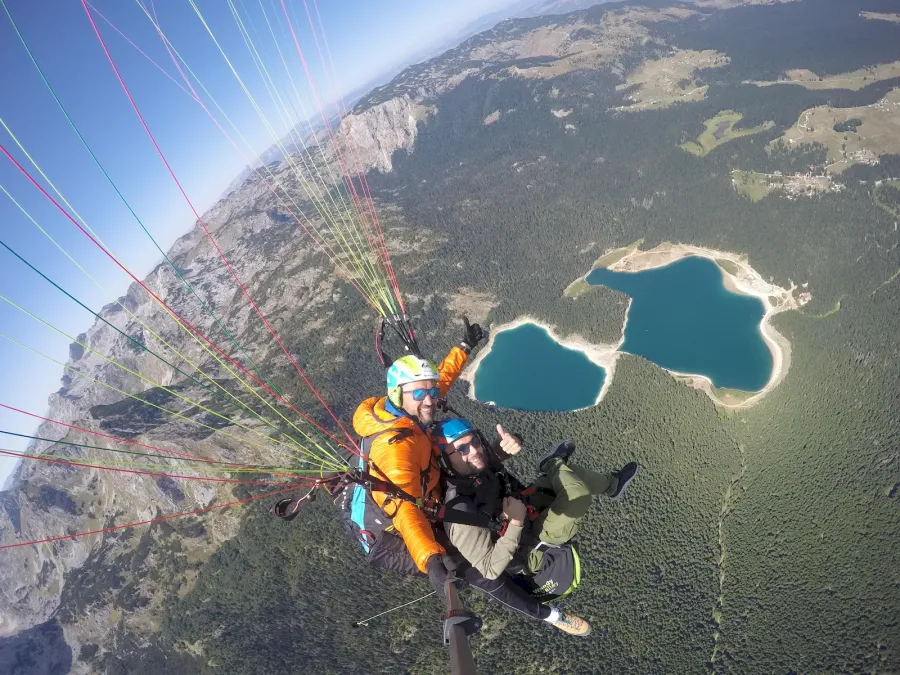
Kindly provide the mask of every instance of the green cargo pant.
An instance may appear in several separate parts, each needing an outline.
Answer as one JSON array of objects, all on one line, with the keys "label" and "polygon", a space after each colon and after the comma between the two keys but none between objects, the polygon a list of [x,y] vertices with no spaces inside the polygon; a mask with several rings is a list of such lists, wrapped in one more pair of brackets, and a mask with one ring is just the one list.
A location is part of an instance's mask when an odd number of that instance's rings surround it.
[{"label": "green cargo pant", "polygon": [[[532,485],[537,491],[529,497],[529,503],[542,513],[532,524],[531,533],[535,539],[553,545],[563,545],[575,536],[580,519],[586,515],[591,505],[593,495],[613,495],[618,486],[618,479],[609,474],[603,474],[558,460]],[[539,570],[544,552],[532,549],[528,554],[528,567],[531,574]],[[548,494],[541,491],[552,491],[556,496]]]}]

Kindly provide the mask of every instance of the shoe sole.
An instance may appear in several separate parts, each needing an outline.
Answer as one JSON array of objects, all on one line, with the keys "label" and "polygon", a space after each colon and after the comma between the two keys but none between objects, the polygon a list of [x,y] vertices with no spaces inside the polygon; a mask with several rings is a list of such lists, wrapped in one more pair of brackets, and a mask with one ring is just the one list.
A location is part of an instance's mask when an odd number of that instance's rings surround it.
[{"label": "shoe sole", "polygon": [[640,468],[641,467],[637,466],[636,470],[628,480],[624,484],[619,486],[619,493],[614,497],[610,497],[610,501],[621,501],[624,497],[625,493],[627,489],[630,484],[639,473]]},{"label": "shoe sole", "polygon": [[576,637],[587,637],[591,635],[592,631],[592,628],[589,623],[588,626],[587,631],[583,633],[577,633],[568,631],[563,629],[558,626],[556,626],[560,631],[568,635]]},{"label": "shoe sole", "polygon": [[[571,439],[566,439],[559,442],[554,446],[554,450],[540,461],[538,464],[538,469],[540,473],[546,473],[544,465],[548,463],[553,459],[559,456],[557,453],[561,447],[568,444],[575,445]],[[564,463],[574,453],[574,449],[569,453],[567,457],[563,459]]]}]

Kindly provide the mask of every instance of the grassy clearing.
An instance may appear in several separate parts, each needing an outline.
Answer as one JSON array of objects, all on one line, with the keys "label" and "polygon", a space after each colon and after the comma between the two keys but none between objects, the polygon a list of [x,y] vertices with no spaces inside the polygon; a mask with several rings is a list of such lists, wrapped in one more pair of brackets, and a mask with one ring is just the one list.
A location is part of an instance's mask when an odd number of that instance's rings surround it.
[{"label": "grassy clearing", "polygon": [[721,259],[716,259],[716,263],[724,270],[729,274],[735,276],[740,273],[740,269],[738,265],[731,260]]},{"label": "grassy clearing", "polygon": [[858,90],[879,81],[890,79],[900,76],[900,60],[891,63],[881,64],[846,73],[832,75],[823,77],[807,69],[795,69],[785,72],[785,79],[774,81],[752,81],[748,83],[762,87],[780,84],[795,84],[811,90],[840,89]]},{"label": "grassy clearing", "polygon": [[792,174],[784,175],[778,173],[768,174],[749,171],[733,170],[731,174],[733,187],[742,195],[754,201],[758,201],[775,191],[791,197],[811,196],[815,194],[827,192],[836,192],[842,189],[842,185],[833,181],[829,175]]},{"label": "grassy clearing", "polygon": [[841,295],[836,301],[832,309],[822,314],[808,315],[812,317],[810,318],[822,319],[836,314],[840,311],[842,302],[846,295]]},{"label": "grassy clearing", "polygon": [[735,130],[735,125],[741,121],[743,117],[741,113],[729,110],[720,112],[712,118],[704,122],[705,129],[696,140],[683,143],[679,147],[696,156],[704,156],[720,145],[739,137],[755,134],[770,129],[774,126],[774,122],[768,121],[761,125],[747,129]]},{"label": "grassy clearing", "polygon": [[642,238],[626,246],[607,253],[597,259],[593,264],[591,269],[606,268],[614,264],[639,247],[643,243],[644,239]]},{"label": "grassy clearing", "polygon": [[573,299],[588,291],[591,287],[583,276],[572,283],[564,290],[564,297],[573,298]]},{"label": "grassy clearing", "polygon": [[678,102],[698,101],[706,97],[708,85],[698,85],[694,80],[696,73],[702,69],[721,67],[731,62],[728,56],[713,50],[696,51],[690,50],[676,50],[674,54],[658,59],[647,60],[627,77],[626,82],[617,86],[618,91],[633,89],[627,96],[630,104],[618,108],[618,110],[635,111],[663,108]]},{"label": "grassy clearing", "polygon": [[[884,98],[871,105],[852,108],[832,108],[828,106],[821,106],[804,111],[794,125],[772,143],[782,140],[789,145],[804,143],[820,143],[828,149],[829,172],[838,173],[855,163],[872,164],[877,163],[879,155],[900,152],[900,87],[889,92]],[[834,125],[858,118],[861,122],[856,132],[840,132],[834,130]]]},{"label": "grassy clearing", "polygon": [[878,206],[890,214],[896,217],[900,217],[900,210],[891,207],[880,200],[879,193],[885,185],[900,189],[900,180],[893,180],[889,181],[886,181],[876,188],[873,193],[873,199]]},{"label": "grassy clearing", "polygon": [[712,387],[713,394],[722,404],[731,406],[743,403],[750,398],[756,395],[759,392],[748,392],[740,390],[728,388],[722,388]]},{"label": "grassy clearing", "polygon": [[880,20],[895,23],[900,23],[900,13],[883,13],[867,11],[863,11],[859,13],[863,18],[871,20]]},{"label": "grassy clearing", "polygon": [[732,173],[733,183],[739,194],[748,198],[755,202],[759,201],[769,194],[771,190],[768,175],[751,171],[734,170]]}]

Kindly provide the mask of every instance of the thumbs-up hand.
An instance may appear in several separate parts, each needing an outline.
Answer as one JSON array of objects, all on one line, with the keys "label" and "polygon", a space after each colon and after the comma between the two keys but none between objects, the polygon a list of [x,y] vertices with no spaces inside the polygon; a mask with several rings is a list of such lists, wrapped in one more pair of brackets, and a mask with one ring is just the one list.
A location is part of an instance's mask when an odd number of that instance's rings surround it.
[{"label": "thumbs-up hand", "polygon": [[487,336],[485,331],[478,323],[470,324],[467,317],[463,317],[465,333],[459,346],[468,354],[477,347],[485,340]]},{"label": "thumbs-up hand", "polygon": [[502,425],[498,424],[497,427],[497,431],[500,437],[500,448],[506,455],[511,456],[518,454],[522,449],[521,442],[514,436],[503,429]]}]

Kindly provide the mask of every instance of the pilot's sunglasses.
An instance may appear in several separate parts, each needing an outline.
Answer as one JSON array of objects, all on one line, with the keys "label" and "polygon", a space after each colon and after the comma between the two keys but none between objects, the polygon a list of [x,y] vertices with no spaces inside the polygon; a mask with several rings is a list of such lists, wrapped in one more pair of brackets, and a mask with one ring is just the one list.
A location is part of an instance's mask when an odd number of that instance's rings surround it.
[{"label": "pilot's sunglasses", "polygon": [[409,392],[415,401],[420,402],[424,400],[429,396],[433,399],[438,399],[440,395],[440,389],[437,387],[423,389],[413,390]]},{"label": "pilot's sunglasses", "polygon": [[471,442],[463,444],[459,446],[455,447],[455,452],[463,456],[467,456],[471,451],[481,449],[482,445],[480,439],[476,435]]}]

